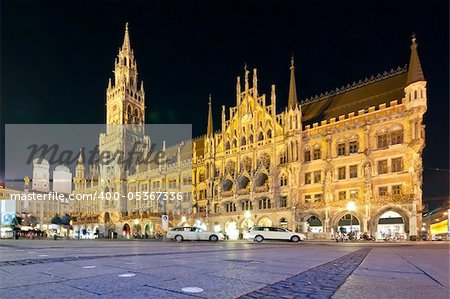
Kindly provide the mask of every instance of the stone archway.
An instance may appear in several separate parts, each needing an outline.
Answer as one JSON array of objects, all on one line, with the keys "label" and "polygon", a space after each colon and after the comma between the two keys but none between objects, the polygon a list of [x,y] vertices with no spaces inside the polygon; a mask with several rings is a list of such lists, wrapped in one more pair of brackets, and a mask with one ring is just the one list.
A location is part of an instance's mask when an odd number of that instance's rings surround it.
[{"label": "stone archway", "polygon": [[[379,209],[375,212],[371,218],[370,225],[370,231],[373,236],[378,239],[384,238],[383,234],[385,235],[389,225],[387,224],[392,224],[391,232],[395,234],[396,233],[403,235],[403,238],[408,239],[410,234],[410,220],[409,213],[405,210],[399,207],[395,206],[387,206]],[[398,217],[394,217],[396,221],[381,221],[381,227],[380,224],[380,220],[384,217],[389,218],[389,216],[397,216]],[[402,222],[403,226],[400,225],[400,217]],[[384,228],[384,232],[381,232],[381,228]],[[387,214],[388,212],[392,212],[392,215]],[[399,228],[395,228],[396,225]]]},{"label": "stone archway", "polygon": [[237,224],[237,221],[233,219],[229,219],[225,224],[224,229],[228,239],[231,240],[237,240],[239,236],[239,232]]},{"label": "stone archway", "polygon": [[258,226],[273,226],[273,222],[269,217],[265,216],[264,216],[260,218],[257,223],[258,223]]},{"label": "stone archway", "polygon": [[355,215],[352,213],[346,213],[346,214],[342,216],[339,220],[337,224],[338,232],[344,233],[355,232],[361,232],[361,222],[359,218]]},{"label": "stone archway", "polygon": [[325,231],[325,226],[324,215],[318,213],[312,212],[307,212],[305,213],[301,213],[298,218],[299,219],[298,228],[300,232],[311,232],[315,233],[320,232],[324,233]]},{"label": "stone archway", "polygon": [[286,229],[288,228],[288,226],[289,223],[286,217],[282,217],[281,219],[280,217],[279,226]]},{"label": "stone archway", "polygon": [[244,218],[241,222],[240,228],[243,232],[244,231],[254,226],[254,224],[255,224],[253,219],[249,218]]},{"label": "stone archway", "polygon": [[339,232],[339,223],[342,218],[347,215],[353,215],[353,217],[348,217],[347,221],[346,222],[340,224],[344,224],[344,226],[348,226],[348,231],[352,225],[353,227],[353,220],[357,218],[357,223],[353,229],[354,230],[358,229],[359,233],[360,231],[361,233],[364,226],[363,219],[364,219],[363,215],[356,211],[351,213],[347,210],[343,210],[332,217],[331,226],[333,232]]},{"label": "stone archway", "polygon": [[324,231],[324,226],[323,222],[319,217],[319,216],[314,215],[310,215],[306,220],[305,222],[308,224],[308,232],[317,233],[323,233]]},{"label": "stone archway", "polygon": [[144,227],[144,234],[146,238],[153,236],[154,230],[153,224],[152,222],[148,222]]},{"label": "stone archway", "polygon": [[125,223],[122,230],[124,236],[126,237],[130,235],[131,231],[130,225],[127,223]]}]

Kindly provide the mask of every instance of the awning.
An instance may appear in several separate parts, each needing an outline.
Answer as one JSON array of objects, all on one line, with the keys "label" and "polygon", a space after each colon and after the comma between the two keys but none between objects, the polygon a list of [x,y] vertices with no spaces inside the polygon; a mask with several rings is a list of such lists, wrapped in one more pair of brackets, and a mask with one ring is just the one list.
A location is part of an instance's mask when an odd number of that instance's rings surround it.
[{"label": "awning", "polygon": [[448,223],[448,219],[447,219],[434,224],[431,224],[430,226],[431,234],[433,235],[447,233],[449,232]]}]

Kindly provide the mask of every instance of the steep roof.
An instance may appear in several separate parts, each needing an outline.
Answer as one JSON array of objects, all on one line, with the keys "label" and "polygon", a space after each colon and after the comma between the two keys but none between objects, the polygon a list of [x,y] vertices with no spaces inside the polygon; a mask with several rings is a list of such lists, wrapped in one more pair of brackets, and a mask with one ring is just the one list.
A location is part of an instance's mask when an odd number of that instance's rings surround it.
[{"label": "steep roof", "polygon": [[290,76],[289,94],[288,99],[288,107],[293,109],[298,105],[297,94],[295,77],[295,73],[294,58],[292,57],[291,59]]},{"label": "steep roof", "polygon": [[408,85],[415,82],[421,81],[425,81],[425,80],[421,65],[417,49],[418,44],[416,42],[416,38],[414,34],[413,33],[411,48],[411,53],[409,67],[408,72],[407,83]]},{"label": "steep roof", "polygon": [[376,106],[384,103],[388,104],[393,100],[397,100],[401,101],[404,95],[404,91],[407,81],[407,74],[406,67],[392,70],[381,75],[379,74],[375,77],[354,83],[338,89],[302,101],[302,110],[303,114],[302,119],[303,125],[311,125],[312,123],[319,122],[360,110],[365,109],[371,106]]}]

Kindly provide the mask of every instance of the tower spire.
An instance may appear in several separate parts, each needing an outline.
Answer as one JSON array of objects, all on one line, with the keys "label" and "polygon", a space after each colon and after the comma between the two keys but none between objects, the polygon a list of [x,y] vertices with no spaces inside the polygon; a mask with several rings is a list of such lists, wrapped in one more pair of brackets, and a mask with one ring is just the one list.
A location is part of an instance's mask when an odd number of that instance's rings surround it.
[{"label": "tower spire", "polygon": [[125,32],[124,39],[123,43],[122,50],[131,50],[130,39],[129,37],[128,22],[126,22],[125,27]]},{"label": "tower spire", "polygon": [[288,99],[288,108],[290,108],[294,109],[298,104],[296,87],[295,76],[294,56],[291,57],[290,76],[289,96]]},{"label": "tower spire", "polygon": [[408,71],[407,81],[407,85],[419,81],[425,81],[418,53],[417,48],[418,45],[416,41],[416,36],[414,32],[412,35],[411,53]]},{"label": "tower spire", "polygon": [[80,150],[78,158],[78,164],[82,164],[81,165],[84,163],[83,158],[83,148],[80,148]]},{"label": "tower spire", "polygon": [[212,137],[213,135],[213,128],[212,111],[212,103],[211,94],[209,94],[209,102],[208,115],[207,132],[207,137]]}]

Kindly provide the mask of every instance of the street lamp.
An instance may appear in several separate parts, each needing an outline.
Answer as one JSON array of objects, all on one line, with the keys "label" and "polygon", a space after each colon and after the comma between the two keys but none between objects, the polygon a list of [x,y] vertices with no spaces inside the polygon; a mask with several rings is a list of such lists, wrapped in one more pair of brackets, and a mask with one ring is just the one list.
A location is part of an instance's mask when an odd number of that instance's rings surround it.
[{"label": "street lamp", "polygon": [[351,217],[350,222],[350,230],[352,233],[352,228],[353,216],[352,212],[356,211],[356,206],[354,201],[351,201],[347,203],[347,209],[350,213]]}]

